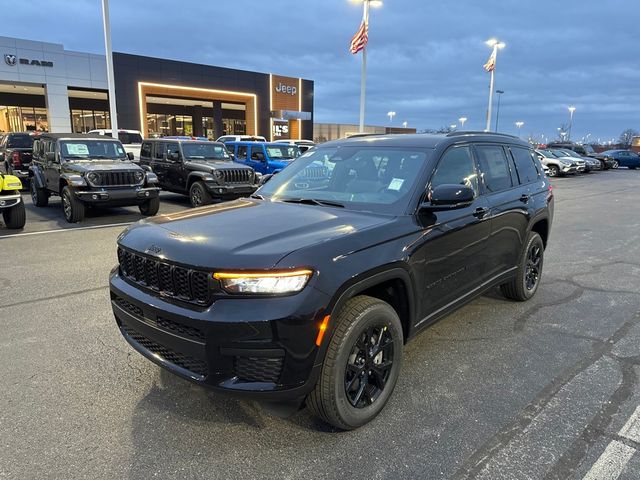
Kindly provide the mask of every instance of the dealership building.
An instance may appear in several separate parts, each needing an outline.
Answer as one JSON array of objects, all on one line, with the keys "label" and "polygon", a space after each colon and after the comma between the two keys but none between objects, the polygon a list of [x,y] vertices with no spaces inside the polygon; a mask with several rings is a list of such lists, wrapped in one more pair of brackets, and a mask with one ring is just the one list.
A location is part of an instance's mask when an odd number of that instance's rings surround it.
[{"label": "dealership building", "polygon": [[[113,52],[113,57],[118,124],[119,128],[141,130],[144,136],[179,135],[207,136],[212,139],[224,134],[262,135],[271,140],[282,138],[311,139],[313,135],[313,110],[314,84],[311,80]],[[105,56],[65,50],[62,45],[0,36],[0,131],[84,132],[110,126],[106,64]]]}]

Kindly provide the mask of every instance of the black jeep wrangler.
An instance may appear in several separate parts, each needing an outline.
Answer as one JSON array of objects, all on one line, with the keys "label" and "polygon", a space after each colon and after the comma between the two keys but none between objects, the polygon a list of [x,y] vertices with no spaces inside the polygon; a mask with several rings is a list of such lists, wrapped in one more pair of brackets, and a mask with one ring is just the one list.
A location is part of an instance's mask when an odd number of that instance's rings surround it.
[{"label": "black jeep wrangler", "polygon": [[261,175],[256,173],[251,167],[234,162],[223,143],[216,142],[163,138],[144,141],[141,147],[139,164],[149,166],[156,175],[162,188],[172,192],[188,195],[192,206],[197,207],[210,203],[214,200],[220,201],[231,200],[251,195],[258,187]]},{"label": "black jeep wrangler", "polygon": [[[371,136],[325,143],[304,154],[262,186],[252,197],[164,218],[135,223],[118,238],[118,267],[112,270],[110,281],[112,308],[121,334],[138,352],[177,375],[218,391],[271,402],[305,403],[317,415],[338,428],[351,429],[368,422],[381,411],[394,389],[402,365],[404,344],[428,326],[488,290],[500,286],[505,297],[522,302],[533,297],[539,287],[553,216],[552,189],[531,146],[515,137],[481,132],[462,132],[445,135],[399,135]],[[307,183],[308,169],[323,166],[328,173],[322,183]]]},{"label": "black jeep wrangler", "polygon": [[159,209],[159,190],[156,175],[149,170],[132,163],[132,154],[127,154],[119,141],[105,136],[63,133],[65,134],[43,134],[34,142],[33,157],[29,172],[31,193],[34,205],[41,207],[47,206],[50,195],[61,195],[65,219],[71,223],[83,221],[86,206],[105,207],[128,206],[137,205],[143,215],[155,215]]}]

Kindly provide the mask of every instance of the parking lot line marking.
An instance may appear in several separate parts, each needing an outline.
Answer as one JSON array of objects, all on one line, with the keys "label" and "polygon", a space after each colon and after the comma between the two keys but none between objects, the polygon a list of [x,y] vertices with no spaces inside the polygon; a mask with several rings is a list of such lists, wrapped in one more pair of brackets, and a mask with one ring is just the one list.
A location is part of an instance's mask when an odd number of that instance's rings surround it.
[{"label": "parking lot line marking", "polygon": [[44,234],[64,232],[79,231],[89,230],[96,229],[108,228],[131,225],[134,222],[125,222],[123,223],[117,223],[113,224],[101,225],[82,227],[76,227],[64,229],[59,229],[34,232],[21,233],[2,236],[0,236],[0,240],[18,237],[39,235]]},{"label": "parking lot line marking", "polygon": [[640,443],[640,406],[638,406],[633,413],[626,423],[622,428],[619,433],[620,436],[626,438],[635,442]]},{"label": "parking lot line marking", "polygon": [[584,477],[583,480],[616,480],[623,471],[625,467],[636,451],[635,449],[617,441],[612,441]]}]

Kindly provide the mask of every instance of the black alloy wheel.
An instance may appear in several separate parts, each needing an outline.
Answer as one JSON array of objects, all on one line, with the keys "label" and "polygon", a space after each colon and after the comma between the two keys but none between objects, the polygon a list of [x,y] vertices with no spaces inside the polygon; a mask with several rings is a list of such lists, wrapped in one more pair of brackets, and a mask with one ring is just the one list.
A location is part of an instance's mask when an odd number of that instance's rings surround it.
[{"label": "black alloy wheel", "polygon": [[542,248],[537,244],[532,244],[527,255],[527,260],[525,270],[525,287],[530,291],[536,288],[540,277],[542,260]]},{"label": "black alloy wheel", "polygon": [[30,191],[33,204],[38,207],[44,207],[48,205],[49,197],[45,189],[41,188],[38,188],[35,177],[31,178],[30,185]]},{"label": "black alloy wheel", "polygon": [[203,182],[199,181],[195,181],[191,186],[189,190],[190,204],[191,202],[192,207],[198,207],[202,206],[211,202],[211,197],[206,188]]},{"label": "black alloy wheel", "polygon": [[62,191],[62,199],[64,218],[70,223],[76,223],[82,221],[85,215],[85,205],[79,200],[75,196],[69,187],[65,186]]},{"label": "black alloy wheel", "polygon": [[350,404],[357,409],[373,404],[379,397],[386,385],[393,365],[393,340],[386,325],[370,326],[359,336],[352,348],[345,370],[345,391]]},{"label": "black alloy wheel", "polygon": [[317,384],[306,400],[307,407],[317,416],[326,422],[340,429],[349,430],[362,426],[376,417],[384,407],[392,394],[401,369],[404,340],[402,325],[397,313],[391,305],[377,298],[361,295],[348,300],[336,315],[331,317],[325,338],[326,346],[322,368]]}]

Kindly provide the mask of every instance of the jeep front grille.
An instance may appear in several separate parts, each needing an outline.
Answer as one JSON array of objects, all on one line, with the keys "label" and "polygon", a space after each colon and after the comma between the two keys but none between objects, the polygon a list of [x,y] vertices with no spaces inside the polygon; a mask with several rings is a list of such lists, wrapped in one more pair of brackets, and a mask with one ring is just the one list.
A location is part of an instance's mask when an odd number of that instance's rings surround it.
[{"label": "jeep front grille", "polygon": [[178,300],[201,305],[207,305],[211,303],[209,280],[209,273],[197,270],[176,266],[161,260],[150,258],[131,252],[119,247],[118,252],[118,259],[122,275],[130,281],[158,293]]},{"label": "jeep front grille", "polygon": [[306,179],[327,179],[329,175],[328,167],[307,167],[300,172],[299,177]]},{"label": "jeep front grille", "polygon": [[97,179],[91,183],[95,186],[126,186],[139,184],[142,181],[136,181],[134,171],[117,171],[113,172],[97,172]]},{"label": "jeep front grille", "polygon": [[227,184],[253,184],[253,171],[249,169],[227,169],[222,171],[224,175],[224,182]]}]

